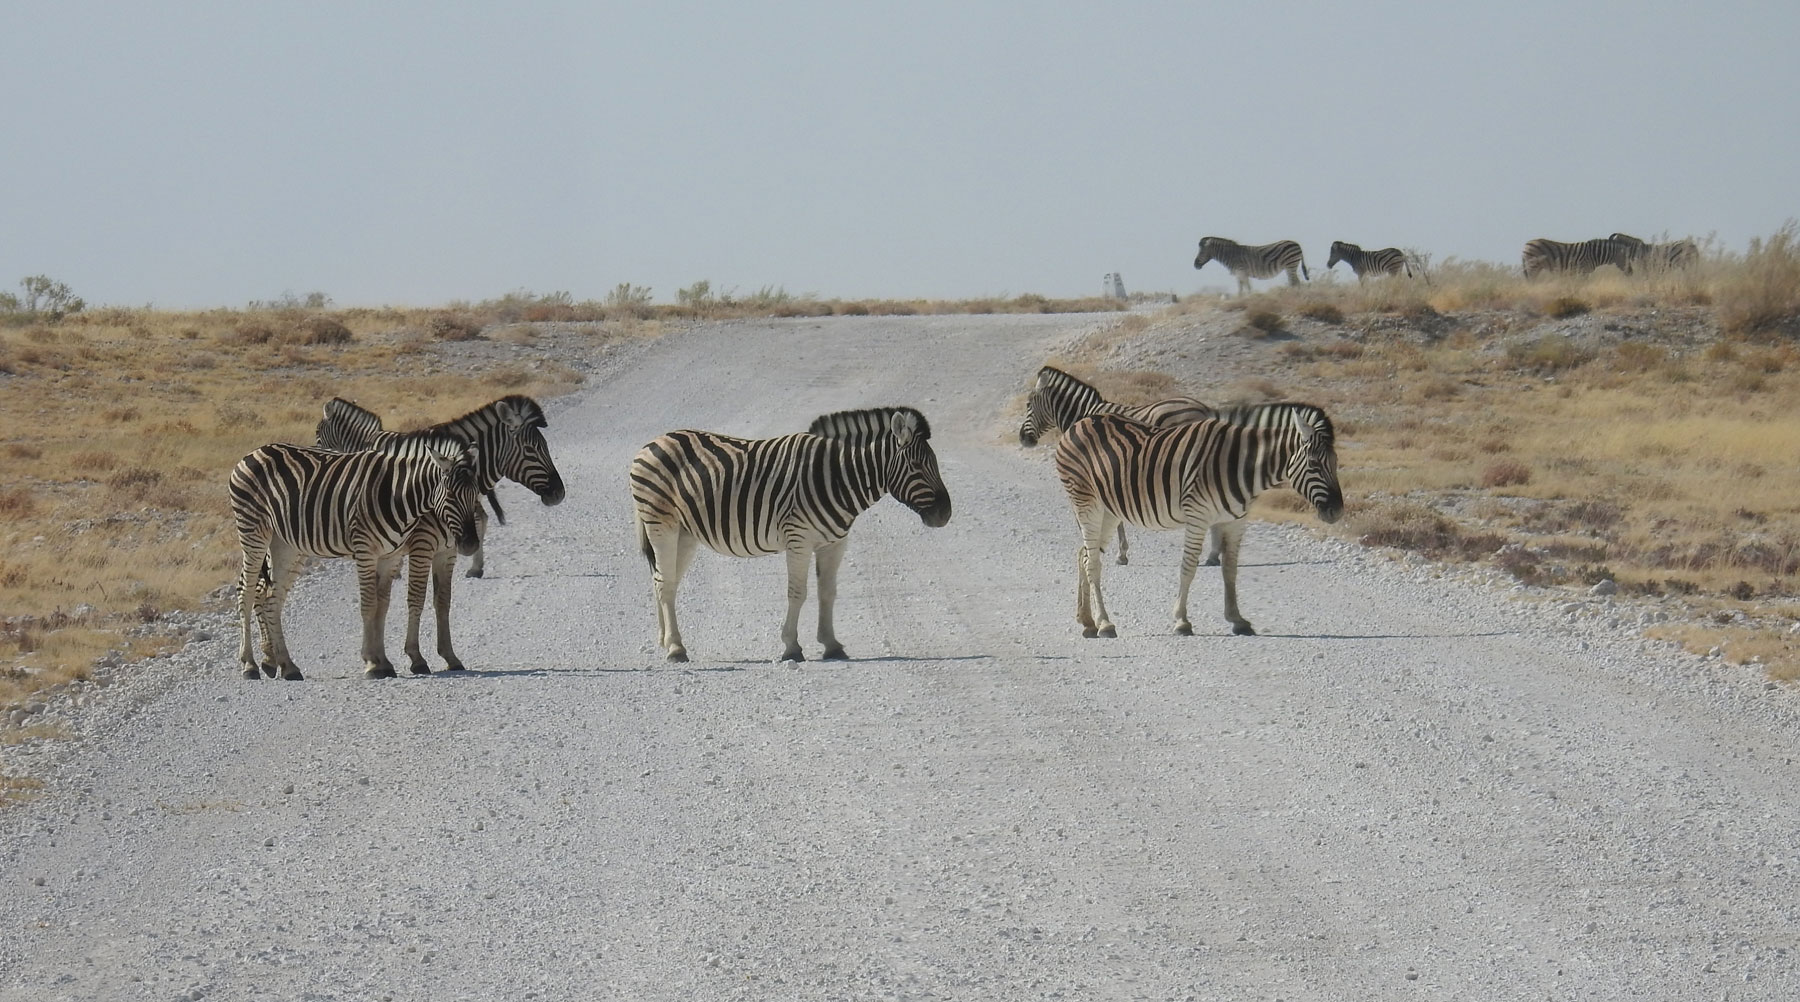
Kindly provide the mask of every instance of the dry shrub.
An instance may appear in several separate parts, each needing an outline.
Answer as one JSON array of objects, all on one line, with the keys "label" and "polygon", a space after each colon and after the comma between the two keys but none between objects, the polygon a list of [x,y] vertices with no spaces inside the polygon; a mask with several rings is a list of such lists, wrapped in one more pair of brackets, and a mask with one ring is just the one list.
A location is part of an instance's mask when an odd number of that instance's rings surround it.
[{"label": "dry shrub", "polygon": [[299,321],[285,337],[284,341],[291,344],[310,345],[342,345],[353,342],[353,335],[349,328],[342,323],[332,318],[324,316],[311,316]]},{"label": "dry shrub", "polygon": [[1582,315],[1591,311],[1590,305],[1585,301],[1576,297],[1564,295],[1552,300],[1545,309],[1546,314],[1553,318],[1562,319]]},{"label": "dry shrub", "polygon": [[1529,466],[1519,462],[1507,460],[1491,464],[1483,471],[1480,481],[1484,488],[1493,488],[1528,484],[1531,478],[1531,470]]},{"label": "dry shrub", "polygon": [[1386,501],[1360,508],[1348,516],[1349,527],[1364,545],[1391,547],[1419,552],[1431,557],[1473,560],[1492,554],[1506,543],[1505,536],[1497,533],[1469,532],[1441,513],[1425,505],[1407,501]]},{"label": "dry shrub", "polygon": [[1507,346],[1508,361],[1515,367],[1540,371],[1562,371],[1576,368],[1590,361],[1594,355],[1562,334],[1551,334],[1529,342],[1517,342]]},{"label": "dry shrub", "polygon": [[31,491],[24,488],[12,488],[0,492],[0,519],[15,520],[30,516],[37,509]]},{"label": "dry shrub", "polygon": [[105,422],[118,424],[134,422],[141,418],[141,411],[136,407],[127,405],[118,407],[108,408],[100,412],[100,418]]},{"label": "dry shrub", "polygon": [[115,469],[119,464],[119,457],[111,451],[92,450],[75,453],[69,457],[68,464],[71,469],[86,472],[105,472]]},{"label": "dry shrub", "polygon": [[834,305],[834,310],[838,315],[855,316],[868,316],[871,310],[867,303],[859,301],[850,302],[838,303]]},{"label": "dry shrub", "polygon": [[1300,307],[1298,311],[1299,315],[1308,319],[1330,324],[1343,324],[1345,314],[1337,305],[1326,302],[1311,302]]},{"label": "dry shrub", "polygon": [[247,320],[234,326],[229,334],[225,335],[222,340],[231,345],[258,345],[268,343],[276,337],[275,329],[266,323],[256,320]]},{"label": "dry shrub", "polygon": [[1714,298],[1718,320],[1722,329],[1730,334],[1761,335],[1791,325],[1800,315],[1800,226],[1791,220],[1767,239],[1752,239],[1747,253],[1738,265],[1727,270],[1718,282]]},{"label": "dry shrub", "polygon": [[25,460],[34,460],[42,458],[42,450],[36,447],[22,443],[9,443],[6,448],[6,453],[9,458]]},{"label": "dry shrub", "polygon": [[1283,321],[1280,314],[1267,310],[1254,310],[1247,313],[1246,322],[1249,328],[1266,335],[1280,333]]},{"label": "dry shrub", "polygon": [[132,466],[121,470],[107,479],[107,487],[140,499],[154,486],[162,480],[163,475],[160,470],[139,466]]},{"label": "dry shrub", "polygon": [[426,332],[432,338],[444,341],[466,341],[478,338],[482,330],[482,325],[470,316],[455,314],[437,314],[428,319],[425,326]]}]

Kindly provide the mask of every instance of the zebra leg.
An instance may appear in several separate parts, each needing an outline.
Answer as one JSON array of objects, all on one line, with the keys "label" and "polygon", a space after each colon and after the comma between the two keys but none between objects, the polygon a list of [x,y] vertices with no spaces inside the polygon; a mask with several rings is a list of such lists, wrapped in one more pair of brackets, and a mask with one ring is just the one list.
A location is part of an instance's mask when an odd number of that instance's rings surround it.
[{"label": "zebra leg", "polygon": [[1117,529],[1118,552],[1116,562],[1120,565],[1129,565],[1128,550],[1128,544],[1122,519]]},{"label": "zebra leg", "polygon": [[1221,557],[1222,549],[1220,524],[1215,524],[1208,530],[1205,556],[1202,562],[1204,566],[1219,566]]},{"label": "zebra leg", "polygon": [[[243,551],[240,574],[240,636],[239,661],[244,679],[259,679],[261,675],[254,653],[252,618],[260,618],[263,606],[259,593],[266,552],[260,547],[246,541],[241,543]],[[261,618],[266,646],[270,641],[267,620]]]},{"label": "zebra leg", "polygon": [[779,660],[783,662],[803,662],[805,659],[798,642],[798,618],[807,590],[807,572],[813,555],[810,550],[790,546],[785,552],[788,576],[786,594],[788,606],[781,634],[784,650]]},{"label": "zebra leg", "polygon": [[679,528],[645,526],[646,537],[652,548],[653,563],[651,585],[658,614],[659,642],[670,662],[687,662],[688,657],[679,632],[675,610],[675,597],[681,579],[694,550],[695,539]]},{"label": "zebra leg", "polygon": [[837,577],[845,552],[847,541],[846,537],[816,550],[818,585],[819,622],[817,638],[824,648],[823,660],[848,660],[847,654],[834,633],[834,609],[837,592]]},{"label": "zebra leg", "polygon": [[[297,554],[292,546],[276,539],[271,544],[269,555],[270,581],[268,594],[262,601],[261,615],[265,630],[265,660],[264,671],[283,680],[303,680],[303,675],[292,659],[285,637],[282,616],[285,600],[296,574]],[[275,671],[269,670],[271,660]]]},{"label": "zebra leg", "polygon": [[1192,636],[1194,632],[1188,614],[1188,602],[1193,578],[1200,560],[1201,553],[1213,530],[1190,525],[1184,533],[1182,556],[1179,572],[1177,596],[1173,610],[1175,634],[1183,636]]},{"label": "zebra leg", "polygon": [[[407,585],[407,620],[404,645],[404,650],[409,662],[409,671],[413,674],[430,674],[430,668],[420,649],[419,630],[424,602],[427,579],[433,572],[434,541],[425,539],[421,538],[410,541],[406,554]],[[383,573],[388,576],[384,591],[391,587],[392,577],[398,574],[399,566],[397,561],[382,562]],[[443,643],[440,635],[440,650]]]},{"label": "zebra leg", "polygon": [[1243,519],[1233,519],[1218,525],[1222,543],[1222,569],[1224,585],[1224,610],[1227,620],[1233,624],[1233,633],[1239,635],[1256,635],[1251,625],[1240,613],[1237,602],[1236,591],[1239,550],[1245,527]]},{"label": "zebra leg", "polygon": [[[484,557],[485,539],[488,527],[488,522],[485,510],[478,504],[473,511],[476,521],[477,536],[480,541],[465,575],[472,578],[483,578],[485,568]],[[503,519],[492,491],[488,491],[489,502],[494,504],[497,518],[503,523]]]},{"label": "zebra leg", "polygon": [[1287,272],[1290,285],[1296,287],[1300,284],[1300,280],[1297,267],[1288,267]]},{"label": "zebra leg", "polygon": [[431,574],[436,622],[437,654],[445,661],[447,671],[464,671],[466,667],[454,651],[451,638],[449,613],[451,598],[451,588],[456,552],[453,548],[444,548],[433,554],[431,561]]},{"label": "zebra leg", "polygon": [[1238,283],[1239,296],[1249,295],[1252,290],[1250,281],[1247,273],[1240,273],[1237,275]]},{"label": "zebra leg", "polygon": [[1100,584],[1103,550],[1102,541],[1114,531],[1116,525],[1108,525],[1109,515],[1103,510],[1091,513],[1083,513],[1079,520],[1083,538],[1082,544],[1078,551],[1078,589],[1076,617],[1086,638],[1102,637],[1115,639],[1117,632],[1105,609]]},{"label": "zebra leg", "polygon": [[384,575],[375,555],[364,552],[356,555],[359,590],[359,605],[363,622],[362,655],[365,676],[369,678],[391,678],[396,674],[392,664],[385,655],[384,626],[392,577],[391,573]]}]

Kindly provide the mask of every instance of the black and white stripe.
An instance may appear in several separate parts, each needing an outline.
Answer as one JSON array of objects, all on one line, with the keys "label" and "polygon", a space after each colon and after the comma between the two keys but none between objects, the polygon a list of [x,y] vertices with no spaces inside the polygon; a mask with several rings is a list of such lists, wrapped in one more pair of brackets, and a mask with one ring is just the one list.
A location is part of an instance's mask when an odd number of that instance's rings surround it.
[{"label": "black and white stripe", "polygon": [[1699,262],[1699,248],[1690,238],[1667,243],[1651,243],[1627,234],[1615,232],[1608,238],[1627,247],[1625,270],[1633,271],[1640,267],[1654,271],[1687,268]]},{"label": "black and white stripe", "polygon": [[1252,427],[1214,419],[1160,429],[1114,415],[1097,415],[1079,421],[1063,434],[1056,456],[1057,470],[1073,505],[1082,540],[1078,553],[1077,618],[1085,636],[1117,636],[1101,596],[1100,575],[1103,546],[1121,520],[1146,528],[1185,530],[1175,615],[1176,633],[1192,634],[1187,612],[1188,592],[1211,528],[1220,527],[1225,615],[1239,635],[1255,632],[1239,611],[1236,598],[1238,555],[1246,513],[1256,495],[1285,481],[1311,503],[1322,521],[1334,522],[1342,512],[1333,426],[1324,411],[1310,405],[1285,405],[1286,422],[1273,427]]},{"label": "black and white stripe", "polygon": [[1642,240],[1622,234],[1615,234],[1610,237],[1570,243],[1539,238],[1526,242],[1522,254],[1522,270],[1527,279],[1546,273],[1564,273],[1585,275],[1602,266],[1611,265],[1628,273],[1645,244]]},{"label": "black and white stripe", "polygon": [[744,557],[786,553],[788,610],[782,630],[783,661],[804,661],[798,639],[798,617],[807,590],[806,573],[816,554],[819,595],[819,637],[827,660],[846,657],[831,624],[838,574],[847,535],[856,517],[888,493],[919,514],[926,526],[942,526],[951,518],[951,498],[941,479],[927,421],[919,411],[904,407],[841,412],[817,418],[808,432],[767,439],[747,439],[694,430],[671,431],[642,447],[630,465],[630,481],[640,545],[652,568],[652,588],[658,611],[659,642],[672,662],[688,660],[675,615],[675,594],[699,542],[722,554]]},{"label": "black and white stripe", "polygon": [[[414,433],[386,432],[379,416],[347,400],[335,397],[324,406],[324,416],[315,430],[318,446],[339,451],[361,450],[397,437],[448,435],[477,445],[482,461],[478,474],[479,488],[487,498],[497,521],[505,525],[505,516],[494,490],[499,480],[508,478],[535,492],[546,506],[561,503],[566,489],[543,436],[547,421],[540,405],[529,396],[509,395],[461,416]],[[484,548],[477,548],[466,575],[483,577],[485,566]],[[480,528],[485,538],[485,515]]]},{"label": "black and white stripe", "polygon": [[[341,453],[284,444],[263,446],[241,459],[230,475],[230,497],[242,554],[240,577],[240,660],[245,678],[258,678],[259,665],[254,657],[251,620],[254,614],[264,629],[263,672],[287,679],[303,678],[288,651],[280,613],[300,556],[347,557],[356,561],[363,626],[362,653],[366,675],[391,678],[395,673],[385,654],[383,632],[394,566],[424,523],[436,537],[450,538],[463,553],[472,552],[478,541],[474,519],[480,503],[476,486],[477,448],[455,438],[437,437],[420,447]],[[265,589],[259,580],[266,566],[270,576]]]},{"label": "black and white stripe", "polygon": [[[1167,426],[1215,417],[1217,412],[1208,405],[1189,397],[1167,398],[1140,405],[1129,405],[1105,400],[1094,386],[1050,365],[1040,369],[1032,390],[1027,398],[1026,415],[1019,429],[1019,439],[1022,446],[1033,447],[1046,434],[1070,427],[1078,420],[1094,414],[1116,414],[1156,426]],[[1118,564],[1129,564],[1127,537],[1122,522],[1118,530]]]},{"label": "black and white stripe", "polygon": [[1328,270],[1340,261],[1346,262],[1361,281],[1373,275],[1412,275],[1406,254],[1397,248],[1392,247],[1365,252],[1359,245],[1342,241],[1333,241],[1328,262]]},{"label": "black and white stripe", "polygon": [[1264,245],[1243,245],[1225,238],[1207,236],[1200,241],[1194,267],[1198,270],[1211,261],[1220,261],[1238,280],[1239,294],[1247,294],[1250,290],[1250,278],[1264,279],[1271,278],[1285,271],[1291,285],[1298,285],[1302,275],[1308,278],[1300,245],[1291,239]]}]

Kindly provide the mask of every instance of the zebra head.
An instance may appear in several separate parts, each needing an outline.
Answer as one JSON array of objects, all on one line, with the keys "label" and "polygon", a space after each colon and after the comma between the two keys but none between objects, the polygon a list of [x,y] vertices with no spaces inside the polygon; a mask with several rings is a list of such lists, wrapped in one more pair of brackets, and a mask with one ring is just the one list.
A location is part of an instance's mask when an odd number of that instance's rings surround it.
[{"label": "zebra head", "polygon": [[458,552],[464,556],[473,556],[481,546],[478,525],[480,498],[479,474],[480,452],[478,445],[447,437],[432,442],[427,452],[440,475],[432,499],[432,510],[454,538]]},{"label": "zebra head", "polygon": [[513,395],[496,402],[504,431],[497,468],[499,475],[524,485],[538,495],[544,505],[556,505],[565,498],[564,482],[552,459],[541,429],[547,428],[547,421],[539,404],[530,397]]},{"label": "zebra head", "polygon": [[384,430],[381,418],[372,412],[340,397],[334,397],[324,405],[322,418],[315,429],[315,441],[319,447],[338,452],[353,452],[369,448],[378,434]]},{"label": "zebra head", "polygon": [[1313,506],[1319,519],[1328,524],[1336,522],[1343,511],[1343,499],[1338,478],[1338,465],[1335,450],[1335,432],[1331,421],[1323,410],[1315,406],[1296,407],[1293,418],[1293,429],[1298,435],[1298,445],[1288,459],[1285,474],[1286,482]]},{"label": "zebra head", "polygon": [[1327,266],[1328,270],[1341,261],[1348,261],[1351,257],[1360,255],[1362,249],[1357,245],[1341,241],[1333,241],[1331,248]]},{"label": "zebra head", "polygon": [[881,465],[878,476],[883,490],[920,515],[925,525],[939,528],[950,520],[952,507],[950,495],[940,476],[936,456],[929,443],[930,427],[922,413],[907,406],[829,413],[813,420],[808,433],[838,441],[852,448],[869,451]]},{"label": "zebra head", "polygon": [[1199,270],[1208,262],[1219,259],[1219,253],[1222,248],[1222,244],[1230,242],[1216,237],[1210,236],[1201,239],[1199,243],[1199,250],[1194,262],[1194,267]]},{"label": "zebra head", "polygon": [[1019,430],[1020,444],[1027,447],[1035,446],[1044,434],[1054,430],[1065,429],[1081,418],[1095,411],[1103,400],[1097,388],[1053,366],[1044,366],[1040,370],[1033,388],[1027,399],[1026,416]]}]

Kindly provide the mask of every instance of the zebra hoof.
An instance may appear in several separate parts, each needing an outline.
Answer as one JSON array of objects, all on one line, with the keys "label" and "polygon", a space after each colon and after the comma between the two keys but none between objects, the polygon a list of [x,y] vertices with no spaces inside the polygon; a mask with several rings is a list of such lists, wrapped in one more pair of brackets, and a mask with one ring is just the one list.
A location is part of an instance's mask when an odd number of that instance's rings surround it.
[{"label": "zebra hoof", "polygon": [[1108,625],[1098,631],[1098,636],[1102,638],[1114,639],[1118,637],[1116,629],[1113,625]]},{"label": "zebra hoof", "polygon": [[779,659],[779,663],[800,663],[806,660],[801,650],[797,649],[785,651]]},{"label": "zebra hoof", "polygon": [[445,671],[454,672],[467,671],[466,666],[459,661],[446,663]]},{"label": "zebra hoof", "polygon": [[397,677],[396,673],[391,664],[387,665],[378,665],[369,666],[365,670],[365,677],[372,679],[391,678]]},{"label": "zebra hoof", "polygon": [[1234,624],[1233,631],[1234,635],[1247,636],[1257,635],[1255,631],[1250,624],[1246,622]]},{"label": "zebra hoof", "polygon": [[480,578],[484,576],[484,572],[482,568],[472,567],[465,572],[465,576],[469,578]]},{"label": "zebra hoof", "polygon": [[262,676],[261,672],[256,665],[248,665],[243,668],[242,673],[243,678],[249,680],[260,680]]},{"label": "zebra hoof", "polygon": [[1119,565],[1129,565],[1129,560],[1128,556],[1124,554],[1120,554],[1115,561]]},{"label": "zebra hoof", "polygon": [[672,651],[668,652],[666,660],[671,663],[686,663],[690,660],[684,649],[677,649]]},{"label": "zebra hoof", "polygon": [[432,671],[428,664],[421,662],[409,666],[409,671],[415,675],[430,675]]},{"label": "zebra hoof", "polygon": [[1221,562],[1219,557],[1214,556],[1206,559],[1203,562],[1203,566],[1220,566]]},{"label": "zebra hoof", "polygon": [[1082,636],[1089,639],[1096,638],[1098,634],[1096,629],[1092,627],[1084,627],[1082,631]]},{"label": "zebra hoof", "polygon": [[849,661],[846,651],[841,647],[827,649],[822,655],[822,660],[829,661]]},{"label": "zebra hoof", "polygon": [[304,680],[303,674],[296,668],[290,667],[282,670],[279,676],[280,679],[286,681],[300,681]]},{"label": "zebra hoof", "polygon": [[277,677],[278,672],[278,666],[272,662],[265,662],[260,666],[263,674],[271,678]]},{"label": "zebra hoof", "polygon": [[1183,622],[1176,625],[1175,634],[1181,636],[1193,636],[1194,632],[1191,624]]}]

